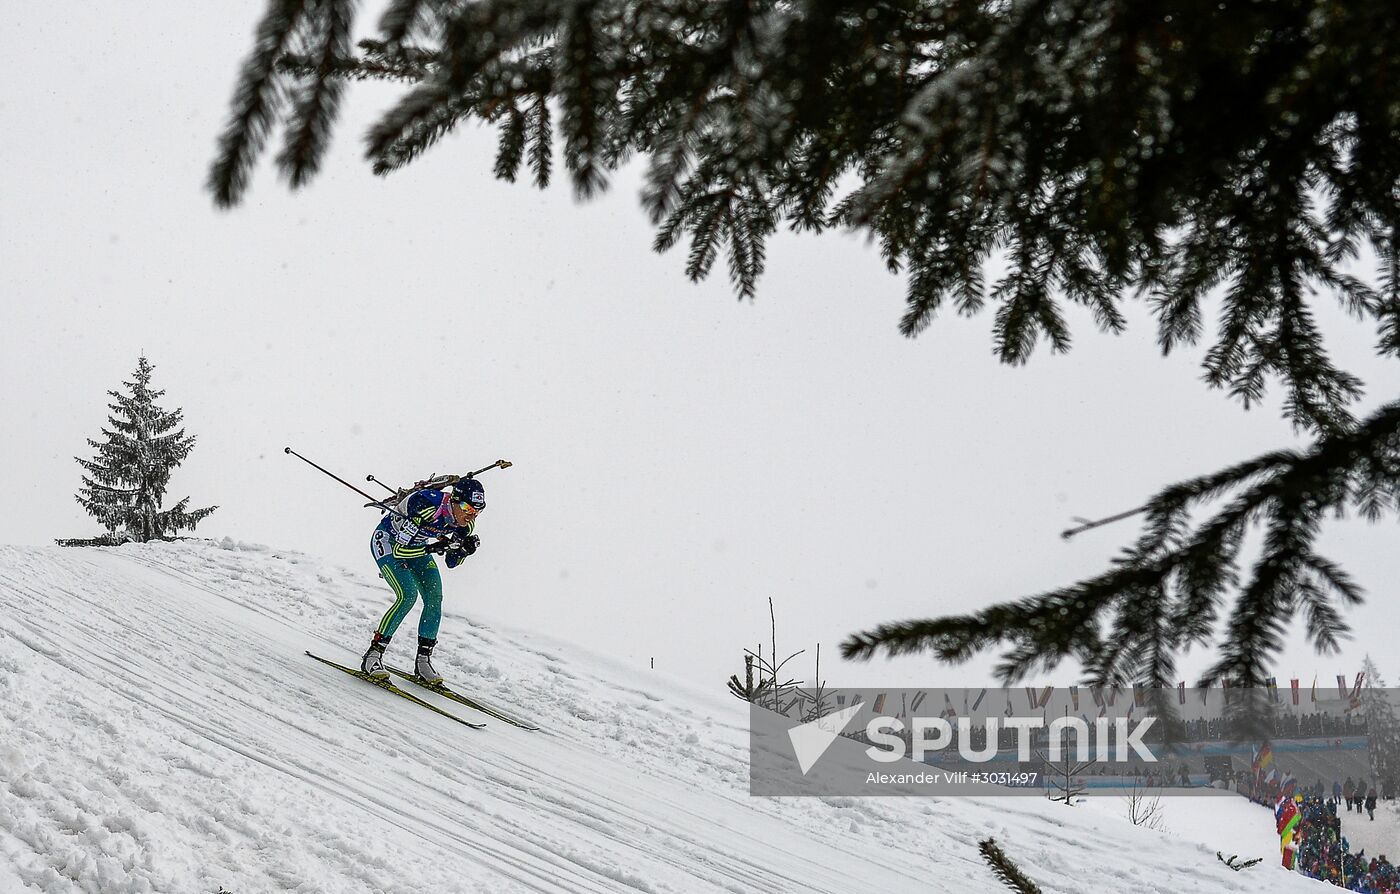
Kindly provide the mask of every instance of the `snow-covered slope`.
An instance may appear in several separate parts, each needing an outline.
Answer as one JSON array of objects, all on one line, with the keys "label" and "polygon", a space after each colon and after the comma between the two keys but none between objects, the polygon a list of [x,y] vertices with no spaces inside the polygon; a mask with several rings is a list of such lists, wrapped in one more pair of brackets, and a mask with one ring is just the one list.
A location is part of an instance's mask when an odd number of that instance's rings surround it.
[{"label": "snow-covered slope", "polygon": [[[1277,868],[1266,815],[1242,801],[1209,801],[1213,825],[1178,821],[1167,834],[1134,828],[1112,809],[1067,808],[1035,799],[757,799],[747,795],[745,707],[725,694],[692,692],[668,679],[524,632],[500,629],[471,616],[469,582],[450,579],[439,669],[465,688],[528,712],[546,728],[537,734],[494,722],[484,732],[467,729],[302,656],[307,648],[351,663],[388,600],[388,590],[372,574],[328,568],[301,554],[230,543],[186,542],[105,550],[0,548],[0,892],[309,892],[827,892],[983,891],[997,888],[975,848],[989,834],[1050,892],[1327,891]],[[1267,858],[1265,865],[1237,874],[1217,863],[1215,849]]]}]

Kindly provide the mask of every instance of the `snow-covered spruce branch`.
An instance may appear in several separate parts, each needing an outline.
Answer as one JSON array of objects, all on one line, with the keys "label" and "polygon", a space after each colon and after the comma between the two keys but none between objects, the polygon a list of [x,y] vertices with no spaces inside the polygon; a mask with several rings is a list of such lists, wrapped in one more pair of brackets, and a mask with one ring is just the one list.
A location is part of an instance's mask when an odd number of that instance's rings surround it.
[{"label": "snow-covered spruce branch", "polygon": [[[1203,674],[1202,685],[1223,679],[1246,686],[1261,686],[1289,622],[1299,614],[1314,645],[1323,652],[1334,650],[1348,629],[1338,609],[1360,603],[1363,592],[1345,571],[1313,549],[1324,517],[1352,511],[1372,520],[1400,511],[1400,401],[1386,405],[1346,432],[1320,437],[1308,451],[1275,451],[1221,472],[1170,486],[1149,500],[1143,534],[1104,573],[1065,588],[996,605],[971,615],[887,624],[849,637],[841,648],[846,658],[867,659],[879,652],[896,655],[930,650],[941,659],[960,663],[981,650],[1007,645],[997,673],[1012,682],[1039,668],[1050,669],[1069,656],[1079,660],[1097,684],[1118,685],[1131,680],[1162,688],[1173,685],[1174,657],[1191,644],[1209,644],[1217,620],[1227,621],[1218,661]],[[1247,572],[1241,573],[1239,559],[1247,534],[1262,528],[1262,552]],[[1199,523],[1192,521],[1192,512],[1223,500],[1225,505]],[[1227,617],[1221,615],[1230,596],[1234,602]]]},{"label": "snow-covered spruce branch", "polygon": [[1041,889],[1031,881],[1005,853],[992,837],[979,842],[979,850],[984,860],[995,875],[1008,889],[1019,894],[1040,894]]},{"label": "snow-covered spruce branch", "polygon": [[1241,860],[1238,855],[1231,855],[1228,859],[1223,856],[1222,852],[1217,851],[1216,854],[1218,860],[1234,871],[1242,871],[1258,864],[1262,862],[1262,858],[1254,858],[1246,860]]},{"label": "snow-covered spruce branch", "polygon": [[319,60],[305,54],[285,54],[277,59],[277,71],[299,78],[311,78],[324,70],[330,77],[356,81],[382,80],[416,83],[428,77],[440,61],[440,55],[435,52],[411,46],[390,46],[378,41],[366,39],[359,42],[360,55],[335,55]]},{"label": "snow-covered spruce branch", "polygon": [[[1071,345],[1064,301],[1084,305],[1105,333],[1123,330],[1122,303],[1135,293],[1149,298],[1163,351],[1197,344],[1204,332],[1202,302],[1224,294],[1217,333],[1205,356],[1207,381],[1251,405],[1275,379],[1286,388],[1285,414],[1314,433],[1344,430],[1361,382],[1331,361],[1308,300],[1311,291],[1335,294],[1351,314],[1378,327],[1377,353],[1400,357],[1400,295],[1394,222],[1400,219],[1400,160],[1390,139],[1399,88],[1382,61],[1399,54],[1400,14],[1383,3],[1338,7],[1322,0],[1267,6],[1244,17],[1216,8],[1147,30],[1127,0],[1068,10],[1062,2],[993,4],[943,0],[898,4],[698,4],[673,0],[602,0],[578,5],[536,0],[396,0],[381,18],[381,34],[351,63],[338,49],[353,23],[348,1],[271,0],[237,89],[209,186],[221,206],[238,203],[268,130],[280,114],[299,138],[280,163],[293,185],[314,173],[335,109],[324,78],[383,77],[410,81],[409,93],[374,129],[381,148],[398,143],[389,123],[454,120],[453,107],[496,126],[518,126],[495,105],[522,61],[535,57],[549,68],[540,100],[556,104],[566,170],[584,194],[633,156],[649,156],[657,195],[674,196],[684,174],[675,161],[694,149],[698,168],[712,161],[721,181],[691,192],[689,275],[706,276],[714,250],[727,250],[736,293],[753,296],[768,234],[767,212],[800,230],[843,224],[874,236],[891,269],[909,272],[906,335],[925,329],[950,300],[968,315],[995,305],[997,352],[1008,363],[1024,363],[1042,339],[1058,352]],[[1206,74],[1243,59],[1259,61],[1257,76],[1223,84]],[[1380,261],[1374,286],[1346,269],[1369,246]],[[711,197],[751,193],[715,228]],[[426,145],[371,158],[382,171],[414,159]],[[984,261],[997,252],[1011,262],[993,283],[983,282]],[[1146,63],[1128,72],[1104,61],[1121,58],[1125,46]],[[278,103],[299,76],[314,82],[293,104]]]}]

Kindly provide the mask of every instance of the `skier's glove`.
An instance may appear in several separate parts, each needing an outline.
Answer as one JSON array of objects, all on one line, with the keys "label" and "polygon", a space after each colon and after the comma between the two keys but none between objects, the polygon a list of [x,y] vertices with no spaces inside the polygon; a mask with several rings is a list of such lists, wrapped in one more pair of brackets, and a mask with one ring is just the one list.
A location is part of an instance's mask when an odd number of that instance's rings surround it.
[{"label": "skier's glove", "polygon": [[445,561],[449,569],[454,568],[475,552],[479,544],[479,538],[474,534],[455,540],[445,553]]}]

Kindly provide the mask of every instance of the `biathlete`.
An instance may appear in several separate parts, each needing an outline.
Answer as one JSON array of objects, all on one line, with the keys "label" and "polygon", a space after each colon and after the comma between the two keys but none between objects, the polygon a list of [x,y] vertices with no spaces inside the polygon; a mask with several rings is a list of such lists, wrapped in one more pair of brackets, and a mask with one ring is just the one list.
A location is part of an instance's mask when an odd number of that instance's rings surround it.
[{"label": "biathlete", "polygon": [[451,492],[428,487],[405,496],[378,524],[371,538],[371,550],[381,575],[393,591],[396,600],[382,618],[361,664],[363,673],[381,680],[390,676],[383,663],[384,652],[401,623],[419,598],[423,602],[418,629],[418,647],[414,673],[424,682],[441,682],[443,678],[432,667],[431,656],[437,641],[441,618],[442,584],[434,553],[442,553],[450,570],[475,553],[480,542],[474,531],[476,519],[485,506],[484,490],[478,480],[466,478],[451,486]]}]

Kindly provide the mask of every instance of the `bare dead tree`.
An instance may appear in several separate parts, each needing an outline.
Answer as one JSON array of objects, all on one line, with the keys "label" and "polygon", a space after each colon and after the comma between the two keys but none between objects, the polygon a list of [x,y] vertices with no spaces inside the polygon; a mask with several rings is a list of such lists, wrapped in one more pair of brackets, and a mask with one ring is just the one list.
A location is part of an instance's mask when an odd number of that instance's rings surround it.
[{"label": "bare dead tree", "polygon": [[[732,695],[779,713],[784,713],[805,698],[796,690],[802,681],[794,679],[779,680],[783,674],[783,669],[791,660],[806,652],[800,649],[780,661],[775,660],[778,654],[776,642],[776,621],[772,598],[768,599],[770,611],[770,642],[772,659],[764,659],[761,644],[756,651],[745,649],[745,681],[741,684],[736,675],[732,675],[727,685]],[[756,670],[758,679],[753,679]]]},{"label": "bare dead tree", "polygon": [[817,643],[815,649],[815,667],[814,678],[816,682],[815,688],[804,692],[799,690],[801,694],[808,702],[802,714],[802,721],[807,722],[820,718],[831,712],[831,706],[827,704],[830,698],[830,694],[825,687],[825,683],[820,674],[820,643]]},{"label": "bare dead tree", "polygon": [[1132,789],[1126,798],[1128,819],[1134,825],[1157,831],[1164,829],[1164,807],[1160,787],[1145,785],[1135,777]]},{"label": "bare dead tree", "polygon": [[1035,754],[1042,765],[1045,777],[1050,784],[1050,791],[1046,794],[1050,801],[1062,801],[1068,806],[1072,806],[1075,798],[1088,789],[1082,778],[1083,774],[1095,764],[1096,760],[1078,761],[1074,759],[1069,749],[1065,749],[1061,760],[1054,762],[1050,761],[1045,752],[1037,750]]}]

